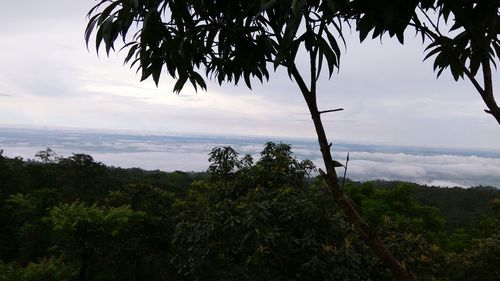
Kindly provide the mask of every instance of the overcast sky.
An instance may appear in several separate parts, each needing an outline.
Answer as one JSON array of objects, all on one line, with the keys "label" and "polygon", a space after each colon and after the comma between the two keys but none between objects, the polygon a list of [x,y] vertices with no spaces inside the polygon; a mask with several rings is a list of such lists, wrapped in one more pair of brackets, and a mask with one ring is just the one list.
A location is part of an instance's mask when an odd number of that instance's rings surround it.
[{"label": "overcast sky", "polygon": [[[3,21],[0,30],[0,126],[66,127],[75,128],[112,129],[172,133],[273,136],[311,138],[315,136],[305,104],[296,86],[283,72],[273,73],[270,81],[249,91],[242,84],[238,87],[227,85],[223,87],[211,83],[207,92],[197,93],[188,85],[180,96],[172,93],[174,81],[164,75],[157,89],[151,81],[141,82],[135,71],[123,66],[122,59],[124,54],[111,54],[109,58],[102,54],[99,59],[94,49],[86,50],[83,34],[86,23],[86,14],[93,4],[94,0],[37,0],[15,1],[2,0],[0,15]],[[347,51],[342,58],[340,72],[330,79],[322,79],[319,90],[320,109],[345,108],[343,112],[331,114],[324,121],[330,137],[334,140],[362,143],[379,143],[411,145],[467,147],[500,149],[500,128],[493,118],[483,112],[484,106],[477,93],[468,81],[454,82],[448,72],[436,81],[431,61],[422,63],[422,47],[419,40],[408,37],[407,45],[401,46],[393,40],[374,40],[360,45],[355,34],[348,37]],[[499,88],[499,81],[495,78],[495,89]]]}]

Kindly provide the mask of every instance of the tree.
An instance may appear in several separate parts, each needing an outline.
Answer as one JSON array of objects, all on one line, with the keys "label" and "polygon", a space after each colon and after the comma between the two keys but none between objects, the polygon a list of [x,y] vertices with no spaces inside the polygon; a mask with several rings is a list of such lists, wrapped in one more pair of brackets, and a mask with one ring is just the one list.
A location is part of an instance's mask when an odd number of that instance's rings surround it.
[{"label": "tree", "polygon": [[214,147],[209,154],[209,160],[210,164],[208,170],[209,173],[213,179],[222,179],[227,180],[232,177],[235,171],[241,167],[242,165],[238,158],[238,154],[232,147],[226,146],[228,147]]},{"label": "tree", "polygon": [[[187,280],[280,280],[367,280],[381,274],[372,274],[371,268],[381,269],[376,261],[369,253],[369,249],[358,239],[356,233],[335,204],[331,204],[331,195],[324,185],[313,186],[306,183],[308,167],[299,167],[301,162],[294,157],[289,145],[268,142],[264,148],[256,164],[241,165],[225,178],[217,177],[205,182],[199,182],[193,186],[187,196],[178,200],[175,204],[177,211],[177,221],[172,245],[175,250],[174,267],[178,269],[179,275],[178,279]],[[236,151],[226,148],[212,150],[224,151],[231,155]]]},{"label": "tree", "polygon": [[309,160],[298,161],[293,154],[290,145],[282,143],[276,144],[272,142],[267,142],[261,153],[261,158],[256,162],[255,167],[257,171],[255,173],[260,182],[268,186],[285,185],[299,187],[305,187],[305,178],[311,176],[313,171],[316,169],[313,163]]},{"label": "tree", "polygon": [[391,37],[395,36],[403,44],[405,30],[409,27],[413,27],[417,34],[421,35],[423,43],[428,42],[425,59],[435,57],[433,67],[439,77],[445,69],[449,68],[454,79],[457,80],[466,77],[473,85],[488,108],[485,112],[492,115],[500,126],[500,109],[494,97],[493,80],[493,69],[500,57],[500,0],[422,0],[418,1],[412,0],[393,1],[389,0],[376,1],[364,0],[354,0],[350,16],[355,19],[360,38],[362,42],[373,29],[372,38],[381,37],[387,32]]},{"label": "tree", "polygon": [[[60,199],[60,195],[56,189],[43,188],[34,190],[29,194],[13,194],[5,201],[5,205],[2,210],[8,217],[8,223],[6,228],[1,230],[7,235],[12,234],[9,242],[4,246],[16,249],[19,264],[26,264],[30,261],[36,260],[47,256],[53,239],[50,235],[50,228],[43,222],[42,218],[47,215],[49,209],[55,205]],[[2,254],[0,259],[5,258]]]},{"label": "tree", "polygon": [[[131,241],[135,239],[130,237],[129,231],[134,229],[133,225],[144,220],[145,213],[133,211],[126,205],[118,207],[103,207],[95,203],[90,206],[75,200],[72,204],[67,203],[61,204],[52,208],[49,213],[43,220],[51,226],[55,243],[53,248],[59,251],[59,255],[68,263],[78,268],[78,277],[74,280],[124,280],[140,264],[140,255],[124,255],[131,248],[135,246]],[[136,275],[130,279],[137,279]]]},{"label": "tree", "polygon": [[41,159],[40,160],[41,162],[45,164],[50,163],[56,163],[58,160],[58,156],[51,148],[47,147],[46,150],[40,151],[35,154],[35,158]]},{"label": "tree", "polygon": [[[89,21],[85,34],[88,43],[95,31],[97,51],[103,42],[107,54],[114,48],[115,42],[120,36],[126,44],[122,47],[128,51],[125,61],[133,66],[137,64],[143,80],[151,76],[157,85],[164,66],[169,75],[177,79],[174,90],[179,93],[188,80],[196,88],[206,89],[206,84],[200,72],[220,83],[226,82],[238,84],[241,79],[251,88],[251,78],[255,77],[262,81],[269,78],[269,67],[284,67],[297,85],[306,102],[312,118],[326,170],[320,172],[335,199],[359,233],[397,278],[401,280],[416,280],[415,276],[401,263],[395,259],[382,240],[362,218],[344,194],[335,169],[343,165],[333,159],[331,153],[332,144],[328,140],[321,118],[322,114],[338,110],[320,110],[317,103],[317,83],[323,66],[327,65],[329,76],[339,65],[340,53],[339,38],[343,41],[342,30],[347,20],[355,18],[361,39],[374,29],[374,38],[387,32],[402,41],[404,30],[411,25],[432,40],[428,56],[437,55],[435,66],[439,73],[449,66],[456,80],[465,73],[474,83],[479,61],[485,75],[485,89],[477,87],[493,115],[500,114],[493,98],[493,90],[487,74],[490,58],[495,57],[484,44],[492,41],[497,51],[498,41],[496,37],[496,14],[492,16],[491,25],[487,26],[487,39],[476,38],[476,25],[482,30],[483,24],[472,24],[478,16],[460,22],[458,28],[465,28],[465,45],[470,47],[467,51],[456,53],[463,45],[461,37],[449,44],[443,36],[433,37],[432,33],[420,19],[418,11],[426,12],[434,9],[438,11],[438,18],[447,19],[451,12],[460,20],[461,12],[485,6],[473,1],[441,1],[417,0],[375,2],[367,0],[286,1],[268,0],[229,1],[173,0],[101,0],[89,13]],[[309,66],[300,70],[296,63],[296,57],[299,51],[305,51],[309,57]],[[128,36],[130,29],[135,29],[134,36]],[[498,7],[498,0],[493,3]],[[469,61],[469,67],[464,66]]]}]

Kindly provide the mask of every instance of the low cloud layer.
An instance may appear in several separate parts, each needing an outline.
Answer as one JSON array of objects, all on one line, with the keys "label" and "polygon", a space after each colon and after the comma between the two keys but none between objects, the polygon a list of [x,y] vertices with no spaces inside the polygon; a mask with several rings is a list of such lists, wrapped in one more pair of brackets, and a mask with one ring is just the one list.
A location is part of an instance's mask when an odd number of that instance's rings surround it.
[{"label": "low cloud layer", "polygon": [[[50,147],[62,156],[68,156],[72,153],[86,153],[91,155],[97,160],[109,165],[125,167],[140,167],[146,169],[158,169],[166,171],[180,170],[189,171],[204,171],[208,166],[208,154],[214,146],[232,146],[242,154],[251,154],[257,160],[266,140],[262,138],[249,138],[194,136],[123,134],[113,133],[101,133],[81,131],[77,132],[41,130],[0,129],[0,148],[4,149],[4,154],[11,157],[18,156],[32,159],[37,151]],[[344,160],[349,150],[350,156],[347,175],[351,179],[364,181],[377,179],[410,181],[422,184],[441,186],[459,186],[466,187],[484,185],[500,187],[500,151],[458,150],[441,150],[434,148],[404,147],[388,147],[373,145],[339,144],[334,156]],[[311,159],[321,168],[321,155],[314,141],[274,139],[278,142],[291,143],[295,155],[301,159]]]},{"label": "low cloud layer", "polygon": [[444,186],[461,186],[466,187],[470,186],[483,185],[500,186],[500,159],[474,156],[448,155],[416,155],[400,153],[384,153],[362,152],[356,152],[351,154],[353,160],[349,163],[348,176],[354,179],[359,180],[381,179],[388,180],[399,180],[415,182],[422,184]]}]

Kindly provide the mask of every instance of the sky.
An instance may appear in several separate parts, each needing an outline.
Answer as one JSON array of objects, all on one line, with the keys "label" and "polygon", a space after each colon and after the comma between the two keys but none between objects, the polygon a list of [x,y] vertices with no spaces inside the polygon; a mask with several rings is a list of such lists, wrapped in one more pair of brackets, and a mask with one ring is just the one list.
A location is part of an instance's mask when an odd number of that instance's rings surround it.
[{"label": "sky", "polygon": [[[272,74],[270,81],[260,85],[256,80],[253,90],[249,91],[243,84],[236,87],[231,85],[219,86],[215,83],[209,83],[207,92],[196,92],[188,85],[179,96],[172,92],[175,81],[164,74],[157,88],[152,81],[139,82],[139,75],[123,64],[124,53],[96,54],[95,49],[87,49],[83,36],[86,23],[86,14],[95,2],[91,0],[37,0],[15,1],[1,0],[0,16],[4,23],[0,27],[0,126],[10,127],[63,128],[83,128],[181,134],[255,136],[275,136],[287,138],[315,138],[314,129],[305,104],[297,87],[282,70]],[[406,45],[402,46],[394,40],[373,40],[360,44],[354,32],[347,35],[347,49],[342,56],[340,70],[329,81],[325,75],[320,81],[318,98],[321,110],[343,107],[344,111],[327,115],[324,120],[328,135],[334,141],[383,144],[478,148],[500,150],[500,128],[493,118],[483,112],[484,106],[478,94],[468,81],[455,82],[447,72],[437,80],[430,61],[422,62],[424,48],[418,38],[408,36]],[[500,85],[495,72],[494,85],[497,90]],[[306,61],[299,58],[299,64]]]}]

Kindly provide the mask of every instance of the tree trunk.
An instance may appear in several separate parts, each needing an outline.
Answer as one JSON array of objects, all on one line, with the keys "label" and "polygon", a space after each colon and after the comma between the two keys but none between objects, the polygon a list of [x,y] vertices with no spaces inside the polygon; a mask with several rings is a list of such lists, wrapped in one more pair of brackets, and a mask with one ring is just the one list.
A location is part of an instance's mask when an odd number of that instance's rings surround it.
[{"label": "tree trunk", "polygon": [[362,238],[372,249],[385,265],[392,273],[397,280],[404,281],[417,281],[416,275],[394,258],[391,252],[385,245],[381,238],[377,234],[363,219],[357,211],[350,200],[346,198],[339,184],[334,162],[330,152],[331,144],[329,144],[321,119],[321,114],[318,109],[317,105],[315,87],[311,87],[314,91],[309,91],[300,74],[296,68],[293,68],[292,74],[298,85],[306,102],[317,133],[318,141],[326,169],[326,173],[320,169],[321,174],[328,187],[333,194],[336,201],[344,212],[348,220],[356,229]]},{"label": "tree trunk", "polygon": [[493,92],[493,85],[492,72],[488,54],[483,57],[482,63],[483,69],[484,89],[482,93],[480,92],[483,99],[489,110],[484,110],[495,118],[500,126],[500,109],[497,104],[494,97]]}]

